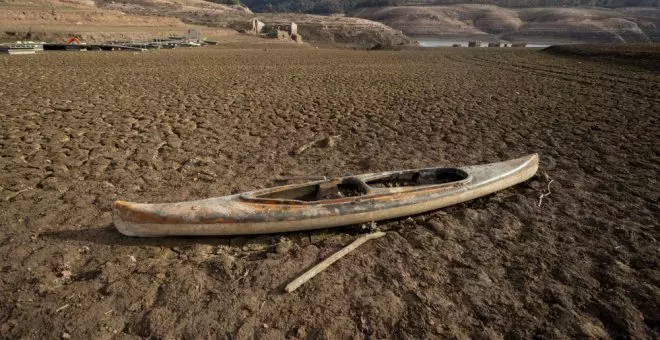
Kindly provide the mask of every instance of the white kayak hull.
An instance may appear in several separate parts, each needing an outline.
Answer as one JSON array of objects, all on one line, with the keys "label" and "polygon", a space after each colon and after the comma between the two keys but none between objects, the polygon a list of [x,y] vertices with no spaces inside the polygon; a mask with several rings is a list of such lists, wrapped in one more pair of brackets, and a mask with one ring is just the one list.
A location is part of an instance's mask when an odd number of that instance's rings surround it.
[{"label": "white kayak hull", "polygon": [[[239,235],[277,233],[335,227],[396,218],[424,213],[467,201],[493,193],[525,181],[533,176],[538,168],[538,154],[534,154],[504,162],[457,168],[430,168],[358,175],[323,181],[265,189],[234,195],[187,202],[152,204],[144,204],[118,201],[113,204],[113,219],[115,227],[124,235],[141,237]],[[396,181],[403,182],[402,186],[384,187],[380,184]],[[346,197],[341,194],[356,196]]]}]

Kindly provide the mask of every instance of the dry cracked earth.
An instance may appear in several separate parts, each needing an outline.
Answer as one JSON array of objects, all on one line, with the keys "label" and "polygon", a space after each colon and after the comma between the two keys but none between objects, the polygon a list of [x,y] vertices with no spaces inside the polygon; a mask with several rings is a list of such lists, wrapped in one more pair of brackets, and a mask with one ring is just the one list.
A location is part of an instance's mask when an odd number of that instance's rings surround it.
[{"label": "dry cracked earth", "polygon": [[[504,49],[445,49],[422,51],[364,51],[321,49],[234,49],[219,47],[196,50],[173,50],[138,54],[114,52],[48,53],[29,56],[0,56],[0,338],[138,339],[207,338],[247,339],[440,338],[658,338],[660,334],[660,279],[658,234],[660,72],[634,65],[554,56],[540,51]],[[480,199],[412,218],[377,223],[389,235],[367,243],[291,294],[283,293],[283,285],[366,231],[361,226],[259,237],[138,239],[122,236],[113,227],[109,205],[116,199],[144,202],[167,202],[205,198],[271,186],[276,176],[289,174],[332,176],[427,166],[471,165],[511,158],[534,152],[541,153],[540,172],[527,182]],[[335,146],[315,146],[298,155],[292,151],[317,138],[340,135]],[[539,195],[550,190],[539,208]]]}]

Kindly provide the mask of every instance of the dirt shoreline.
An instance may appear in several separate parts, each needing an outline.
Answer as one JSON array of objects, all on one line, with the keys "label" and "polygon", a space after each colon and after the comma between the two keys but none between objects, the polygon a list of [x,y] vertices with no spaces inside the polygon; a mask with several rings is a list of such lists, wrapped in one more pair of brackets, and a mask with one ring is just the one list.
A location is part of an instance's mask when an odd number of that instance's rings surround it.
[{"label": "dirt shoreline", "polygon": [[[362,51],[342,49],[233,48],[237,45],[138,53],[98,52],[0,56],[0,122],[0,221],[0,271],[0,338],[236,338],[240,339],[321,338],[577,338],[657,338],[660,334],[659,210],[658,206],[660,75],[631,64],[617,65],[586,59],[559,57],[539,51],[492,49],[442,49],[403,51]],[[542,155],[538,175],[525,183],[490,196],[427,214],[380,224],[389,235],[364,245],[291,294],[282,293],[288,282],[365,231],[358,226],[322,231],[257,237],[140,239],[121,236],[111,225],[110,204],[115,199],[149,202],[169,202],[223,195],[272,185],[274,177],[284,173],[334,176],[392,169],[479,164],[533,153]],[[291,152],[322,135],[342,135],[335,147],[312,147],[299,156]],[[552,178],[552,194],[537,204]]]}]

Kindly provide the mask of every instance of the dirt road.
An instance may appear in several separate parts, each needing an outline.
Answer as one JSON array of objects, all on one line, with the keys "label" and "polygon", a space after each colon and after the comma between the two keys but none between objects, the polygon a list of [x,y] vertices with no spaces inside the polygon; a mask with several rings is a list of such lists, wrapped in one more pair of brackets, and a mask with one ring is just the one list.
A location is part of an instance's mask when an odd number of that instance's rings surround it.
[{"label": "dirt road", "polygon": [[[222,47],[142,53],[48,53],[29,56],[0,56],[0,257],[0,337],[13,338],[196,338],[390,338],[608,337],[657,338],[660,334],[660,280],[658,236],[660,74],[647,69],[553,56],[538,51],[502,49],[380,52],[314,49],[229,49]],[[364,245],[294,292],[282,293],[288,282],[365,231],[358,226],[334,230],[250,238],[188,238],[142,239],[123,237],[111,226],[110,203],[116,199],[150,202],[167,202],[218,196],[271,185],[273,177],[285,173],[334,176],[372,171],[430,166],[479,164],[533,153],[541,153],[539,174],[528,182],[484,198],[428,214],[381,224],[389,235]],[[323,135],[342,135],[335,147],[314,147],[297,156],[291,151]],[[538,200],[552,178],[551,193],[538,208]]]}]

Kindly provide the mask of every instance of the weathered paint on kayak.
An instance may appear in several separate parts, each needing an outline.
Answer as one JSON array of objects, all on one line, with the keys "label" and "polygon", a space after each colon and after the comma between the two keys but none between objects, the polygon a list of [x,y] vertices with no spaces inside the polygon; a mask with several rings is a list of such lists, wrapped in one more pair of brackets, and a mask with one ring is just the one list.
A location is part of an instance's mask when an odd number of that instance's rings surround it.
[{"label": "weathered paint on kayak", "polygon": [[[274,233],[325,228],[382,220],[423,213],[466,201],[498,191],[527,180],[535,174],[538,168],[538,154],[497,163],[457,168],[430,168],[366,174],[258,190],[235,195],[186,202],[155,204],[145,204],[117,201],[113,205],[113,218],[115,227],[123,234],[131,236],[150,237],[184,235],[232,235]],[[383,186],[390,183],[402,185],[393,187]]]}]

